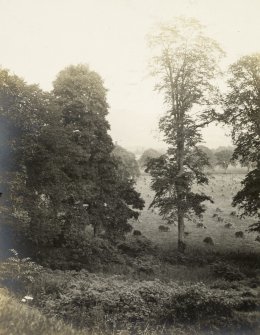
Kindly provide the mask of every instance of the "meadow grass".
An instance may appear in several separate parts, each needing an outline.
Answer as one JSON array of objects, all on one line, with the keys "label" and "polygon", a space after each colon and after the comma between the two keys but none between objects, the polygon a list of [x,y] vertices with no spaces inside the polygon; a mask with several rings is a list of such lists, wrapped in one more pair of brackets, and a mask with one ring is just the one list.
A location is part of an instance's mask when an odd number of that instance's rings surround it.
[{"label": "meadow grass", "polygon": [[[194,248],[204,250],[206,253],[219,251],[224,252],[231,252],[260,253],[260,243],[255,240],[258,233],[252,233],[247,231],[249,225],[255,222],[254,218],[248,217],[244,219],[240,218],[240,213],[237,209],[232,207],[232,198],[241,187],[241,182],[245,175],[243,174],[229,174],[218,173],[209,175],[209,184],[204,186],[195,186],[194,189],[204,193],[212,197],[214,203],[204,202],[207,208],[203,218],[203,225],[207,228],[197,227],[196,222],[186,221],[185,226],[186,235],[185,236],[187,246],[191,253]],[[161,225],[166,225],[166,223],[159,214],[157,209],[149,209],[149,206],[152,201],[154,194],[150,187],[151,177],[144,172],[137,181],[137,189],[142,195],[146,203],[146,205],[140,216],[139,221],[132,223],[135,229],[140,230],[143,235],[161,247],[159,248],[173,249],[177,249],[177,225],[171,224],[169,232],[162,232],[157,228]],[[207,237],[213,238],[214,245],[207,245],[202,241]],[[243,238],[236,238],[235,233],[241,230],[244,234]],[[225,226],[229,223],[229,227]],[[213,217],[215,213],[217,216]]]}]

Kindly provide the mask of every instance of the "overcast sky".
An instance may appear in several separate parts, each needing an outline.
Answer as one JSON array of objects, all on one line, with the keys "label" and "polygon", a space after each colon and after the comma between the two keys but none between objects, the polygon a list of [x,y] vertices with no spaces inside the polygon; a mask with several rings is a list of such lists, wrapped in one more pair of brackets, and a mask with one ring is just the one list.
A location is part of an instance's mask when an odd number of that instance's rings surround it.
[{"label": "overcast sky", "polygon": [[[0,65],[11,70],[29,83],[37,83],[45,90],[51,90],[52,82],[59,71],[69,64],[86,63],[103,77],[105,85],[108,89],[108,99],[110,106],[109,119],[113,139],[123,146],[130,148],[140,147],[161,147],[157,127],[158,121],[164,110],[162,99],[153,89],[154,82],[149,76],[148,68],[149,52],[146,45],[146,36],[156,23],[169,20],[176,16],[186,16],[198,18],[202,24],[206,25],[206,32],[220,43],[227,55],[224,65],[230,64],[243,55],[260,51],[260,0],[0,0],[0,38],[1,44]],[[205,144],[212,148],[231,144],[230,139],[224,135],[226,131],[218,127],[210,126],[204,132]]]}]

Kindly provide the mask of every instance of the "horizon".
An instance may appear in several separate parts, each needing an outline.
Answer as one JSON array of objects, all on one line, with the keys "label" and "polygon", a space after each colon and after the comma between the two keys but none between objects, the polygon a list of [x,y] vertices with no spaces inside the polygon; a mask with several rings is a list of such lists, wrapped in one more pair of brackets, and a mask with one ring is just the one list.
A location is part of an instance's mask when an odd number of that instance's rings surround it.
[{"label": "horizon", "polygon": [[[75,1],[63,0],[36,2],[32,0],[0,0],[0,29],[2,48],[0,66],[7,68],[29,83],[38,83],[43,90],[49,91],[58,72],[68,65],[81,63],[89,65],[90,69],[100,74],[108,91],[107,98],[110,107],[107,119],[111,126],[111,138],[124,147],[138,146],[151,147],[159,147],[164,146],[161,135],[158,131],[158,122],[165,109],[162,96],[154,92],[154,80],[149,76],[148,65],[150,53],[146,45],[146,36],[158,22],[167,21],[177,16],[195,17],[205,26],[205,33],[220,43],[227,56],[222,62],[223,69],[244,55],[259,51],[260,29],[259,19],[260,1],[250,0],[250,6],[246,0],[215,1],[201,0],[164,0],[160,1],[114,0],[109,1],[101,0],[79,0]],[[231,138],[225,135],[230,131],[227,127],[211,125],[202,130],[205,145],[211,148],[232,145]]]}]

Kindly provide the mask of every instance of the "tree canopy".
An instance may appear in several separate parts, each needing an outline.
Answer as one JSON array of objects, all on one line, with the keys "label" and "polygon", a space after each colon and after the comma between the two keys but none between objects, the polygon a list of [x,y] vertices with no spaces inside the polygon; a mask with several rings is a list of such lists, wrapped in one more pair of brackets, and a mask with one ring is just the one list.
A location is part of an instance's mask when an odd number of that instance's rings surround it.
[{"label": "tree canopy", "polygon": [[139,214],[138,210],[143,208],[144,202],[134,188],[134,181],[123,171],[121,166],[112,154],[114,147],[112,140],[108,133],[109,125],[105,117],[108,112],[108,105],[106,101],[106,90],[99,75],[84,65],[77,65],[68,67],[59,73],[54,83],[54,90],[49,93],[43,92],[36,86],[27,85],[23,80],[5,70],[0,71],[1,118],[8,127],[8,138],[4,143],[6,151],[11,152],[12,170],[9,165],[4,172],[9,174],[8,185],[10,202],[9,213],[16,230],[31,240],[34,245],[40,246],[62,246],[72,239],[84,234],[87,225],[93,226],[96,234],[102,228],[108,237],[122,236],[132,228],[127,222],[129,218],[137,218]]},{"label": "tree canopy", "polygon": [[216,162],[217,165],[221,167],[226,171],[228,167],[231,163],[232,158],[233,156],[233,152],[234,150],[226,148],[215,152]]},{"label": "tree canopy", "polygon": [[224,112],[221,119],[226,123],[232,126],[231,136],[235,147],[233,158],[239,160],[241,165],[250,164],[256,168],[249,172],[242,183],[243,187],[234,198],[233,204],[240,207],[245,215],[252,215],[258,217],[259,222],[251,228],[260,231],[260,186],[259,182],[260,168],[260,53],[241,57],[237,62],[230,66],[229,73],[228,88],[228,92],[225,97],[224,102]]},{"label": "tree canopy", "polygon": [[145,150],[141,156],[139,160],[139,164],[142,168],[146,167],[150,159],[155,158],[156,158],[160,157],[162,153],[154,149],[150,148],[150,149]]},{"label": "tree canopy", "polygon": [[217,63],[223,52],[215,41],[205,36],[203,28],[197,20],[179,18],[169,25],[161,25],[160,30],[150,37],[150,44],[154,53],[152,60],[152,72],[157,81],[156,89],[163,93],[165,103],[168,109],[160,121],[159,126],[164,135],[164,139],[168,146],[167,154],[159,158],[151,160],[148,164],[148,170],[152,177],[152,187],[156,193],[152,205],[160,208],[160,213],[170,221],[178,220],[178,240],[179,250],[183,250],[184,224],[184,218],[190,218],[192,214],[200,216],[204,210],[202,203],[206,200],[212,200],[207,195],[194,193],[191,188],[194,183],[203,184],[208,182],[207,178],[202,169],[209,164],[205,153],[196,146],[202,141],[200,129],[211,121],[215,112],[214,107],[218,97],[218,92],[214,84],[214,80],[219,71]]},{"label": "tree canopy", "polygon": [[122,165],[123,170],[132,178],[135,179],[139,177],[140,176],[140,172],[138,164],[135,158],[135,155],[131,152],[116,144],[111,154],[118,158]]}]

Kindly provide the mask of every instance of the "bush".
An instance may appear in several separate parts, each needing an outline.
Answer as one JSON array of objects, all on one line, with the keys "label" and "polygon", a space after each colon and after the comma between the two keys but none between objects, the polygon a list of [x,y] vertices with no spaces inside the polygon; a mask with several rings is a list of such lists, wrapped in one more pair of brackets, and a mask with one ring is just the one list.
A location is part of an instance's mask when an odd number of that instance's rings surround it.
[{"label": "bush", "polygon": [[202,283],[199,283],[190,287],[182,288],[179,293],[170,298],[166,310],[168,311],[166,316],[166,320],[171,322],[175,321],[188,322],[196,322],[200,320],[204,320],[209,317],[215,319],[218,317],[231,317],[233,312],[231,300],[229,300],[229,296],[216,290],[212,290],[208,288]]},{"label": "bush", "polygon": [[218,262],[212,265],[212,270],[216,277],[226,279],[224,280],[233,281],[237,281],[241,280],[245,278],[245,276],[239,269],[239,268],[233,265],[222,262]]},{"label": "bush", "polygon": [[21,293],[28,292],[31,286],[41,274],[44,269],[39,265],[34,262],[29,258],[21,258],[15,249],[9,249],[13,256],[8,258],[6,261],[0,263],[0,282],[6,287],[17,293]]},{"label": "bush", "polygon": [[125,262],[124,257],[118,253],[117,247],[110,242],[109,240],[98,237],[93,238],[89,238],[79,235],[78,239],[61,248],[48,248],[48,250],[44,251],[41,261],[44,266],[49,266],[53,269],[70,270],[75,270],[79,271],[82,269],[87,269],[90,271],[101,271],[112,266],[115,264],[124,264]]},{"label": "bush", "polygon": [[134,257],[141,255],[148,255],[153,254],[156,252],[156,248],[152,243],[152,242],[143,236],[131,236],[126,240],[122,242],[120,242],[117,246],[120,251],[129,256]]}]

